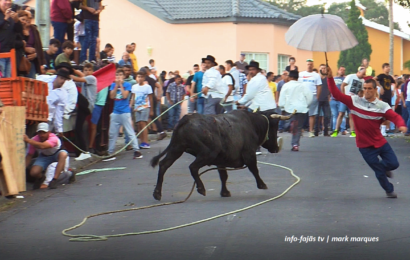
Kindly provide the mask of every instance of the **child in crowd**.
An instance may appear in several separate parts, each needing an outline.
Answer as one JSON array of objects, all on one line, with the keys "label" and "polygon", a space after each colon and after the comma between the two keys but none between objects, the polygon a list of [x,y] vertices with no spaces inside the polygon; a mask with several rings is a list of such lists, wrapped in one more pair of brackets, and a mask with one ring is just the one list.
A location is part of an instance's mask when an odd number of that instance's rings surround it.
[{"label": "child in crowd", "polygon": [[[135,114],[135,119],[138,126],[138,131],[140,131],[146,127],[149,117],[152,117],[154,115],[153,106],[150,105],[153,104],[153,100],[152,89],[150,85],[144,83],[145,81],[146,74],[140,71],[141,72],[137,72],[137,83],[132,88],[132,97],[131,99]],[[148,129],[146,128],[141,134],[141,143],[140,147],[144,149],[148,149],[151,147],[148,143]]]},{"label": "child in crowd", "polygon": [[45,52],[44,50],[45,63],[42,67],[42,74],[53,74],[56,72],[55,69],[55,65],[56,53],[58,52],[60,45],[60,41],[56,39],[51,39],[49,43],[49,46],[47,50]]},{"label": "child in crowd", "polygon": [[[130,95],[132,87],[129,83],[124,81],[125,74],[123,69],[119,68],[116,72],[116,78],[115,82],[111,85],[109,94],[110,98],[114,100],[114,106],[112,114],[110,116],[109,139],[109,148],[108,150],[109,154],[113,154],[120,127],[123,126],[125,133],[129,138],[129,140],[132,140],[132,145],[134,152],[134,158],[143,158],[143,155],[139,151],[138,141],[135,135],[134,129],[131,124],[131,116],[128,98],[128,95]],[[116,159],[113,155],[111,159]]]},{"label": "child in crowd", "polygon": [[62,45],[62,47],[63,53],[59,54],[56,59],[55,62],[54,66],[58,66],[60,63],[65,62],[71,64],[71,62],[70,57],[74,50],[74,45],[72,41],[65,41]]},{"label": "child in crowd", "polygon": [[[182,83],[182,79],[180,75],[176,74],[174,78],[175,78],[175,81],[169,85],[166,92],[166,96],[168,101],[170,105],[171,106],[183,100],[184,100],[186,92],[184,86],[180,83]],[[179,104],[175,106],[170,110],[169,109],[168,131],[172,131],[178,122],[180,117],[181,111],[181,104]]]}]

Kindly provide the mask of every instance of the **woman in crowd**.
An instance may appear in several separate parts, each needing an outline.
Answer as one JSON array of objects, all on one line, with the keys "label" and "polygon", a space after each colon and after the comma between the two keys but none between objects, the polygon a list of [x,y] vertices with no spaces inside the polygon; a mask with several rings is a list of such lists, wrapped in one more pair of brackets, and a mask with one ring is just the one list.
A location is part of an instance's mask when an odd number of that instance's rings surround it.
[{"label": "woman in crowd", "polygon": [[298,71],[298,67],[295,65],[296,61],[297,60],[293,57],[290,57],[289,60],[289,65],[284,69],[289,72],[292,71]]},{"label": "woman in crowd", "polygon": [[22,18],[23,22],[22,21],[23,29],[23,38],[25,42],[25,53],[27,58],[31,64],[31,69],[29,73],[27,77],[35,79],[36,73],[41,73],[41,66],[45,64],[45,61],[43,49],[39,32],[36,26],[31,24],[32,17],[30,12],[21,10],[18,13],[19,18]]}]

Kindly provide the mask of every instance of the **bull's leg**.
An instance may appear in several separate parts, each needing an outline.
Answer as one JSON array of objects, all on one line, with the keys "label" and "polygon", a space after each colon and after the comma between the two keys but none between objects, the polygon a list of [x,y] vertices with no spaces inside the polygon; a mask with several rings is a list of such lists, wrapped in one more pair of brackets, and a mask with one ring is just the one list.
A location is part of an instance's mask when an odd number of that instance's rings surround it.
[{"label": "bull's leg", "polygon": [[245,163],[248,167],[251,172],[254,176],[257,184],[257,187],[260,189],[268,189],[267,185],[266,185],[260,177],[258,168],[257,167],[257,162],[255,153],[253,153],[252,156],[248,156],[248,158],[246,158]]},{"label": "bull's leg", "polygon": [[222,197],[231,197],[230,191],[227,189],[226,184],[228,177],[227,171],[225,169],[223,170],[218,170],[222,184],[222,186],[221,193],[220,193]]},{"label": "bull's leg", "polygon": [[197,192],[204,196],[206,196],[206,191],[203,183],[200,178],[198,173],[200,168],[201,168],[207,164],[201,164],[201,159],[199,159],[203,156],[199,155],[198,155],[193,163],[189,166],[192,177],[193,177],[197,187]]},{"label": "bull's leg", "polygon": [[172,166],[172,165],[183,153],[183,152],[170,149],[167,153],[166,157],[164,159],[160,161],[159,166],[158,176],[157,183],[156,187],[155,187],[153,195],[156,200],[161,200],[162,194],[162,187],[164,175],[168,168]]}]

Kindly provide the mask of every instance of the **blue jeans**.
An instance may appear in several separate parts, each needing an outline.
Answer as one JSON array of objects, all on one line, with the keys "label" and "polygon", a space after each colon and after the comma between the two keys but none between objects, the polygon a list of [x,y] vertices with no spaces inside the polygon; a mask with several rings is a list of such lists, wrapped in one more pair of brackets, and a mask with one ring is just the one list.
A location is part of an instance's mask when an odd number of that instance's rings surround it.
[{"label": "blue jeans", "polygon": [[[332,129],[334,132],[336,125],[337,119],[340,111],[341,105],[342,103],[338,101],[334,100],[332,100],[330,101],[330,105],[332,116]],[[340,127],[342,132],[346,130],[346,119],[347,118],[343,117],[342,122]]]},{"label": "blue jeans", "polygon": [[36,72],[37,74],[36,69],[36,64],[34,62],[30,62],[31,64],[31,68],[29,73],[27,77],[33,79],[37,78],[36,77]]},{"label": "blue jeans", "polygon": [[205,103],[203,102],[205,102],[205,98],[201,97],[200,97],[196,100],[197,104],[196,103],[197,107],[197,113],[200,114],[204,114],[204,107]]},{"label": "blue jeans", "polygon": [[133,140],[131,144],[133,148],[134,151],[138,151],[139,149],[138,141],[135,137],[135,132],[132,126],[131,121],[131,113],[116,114],[112,113],[110,116],[109,135],[109,146],[108,150],[109,154],[115,153],[114,152],[114,151],[119,132],[121,126],[123,126],[124,132],[124,134],[128,136],[128,140]]},{"label": "blue jeans", "polygon": [[81,50],[82,49],[84,45],[85,35],[83,36],[78,36],[78,39],[81,46]]},{"label": "blue jeans", "polygon": [[[408,130],[407,133],[410,134],[410,101],[406,101],[405,104],[406,104],[407,116],[407,126]],[[405,110],[404,108],[403,110]]]},{"label": "blue jeans", "polygon": [[49,165],[55,162],[58,162],[58,155],[63,152],[66,153],[68,153],[64,150],[61,150],[50,156],[46,156],[40,153],[33,165],[38,166],[39,166],[44,170],[46,170]]},{"label": "blue jeans", "polygon": [[[387,171],[391,171],[396,169],[399,167],[399,163],[397,157],[388,142],[379,148],[370,147],[366,148],[359,148],[359,150],[367,164],[373,169],[378,180],[382,188],[388,193],[394,192],[394,187],[388,180],[386,174]],[[381,161],[379,158],[380,155]]]},{"label": "blue jeans", "polygon": [[1,71],[3,75],[3,78],[10,78],[11,76],[11,63],[10,58],[2,58],[0,61]]},{"label": "blue jeans", "polygon": [[68,24],[63,22],[55,22],[51,21],[54,31],[54,38],[59,40],[61,44],[57,53],[57,55],[61,53],[62,53],[62,51],[61,47],[64,41],[65,35],[67,30]]},{"label": "blue jeans", "polygon": [[169,113],[168,124],[168,129],[174,129],[175,126],[178,122],[180,117],[181,111],[181,104],[178,104],[178,105],[169,110],[168,115]]},{"label": "blue jeans", "polygon": [[99,34],[99,21],[93,20],[85,20],[84,22],[85,34],[84,44],[82,47],[80,55],[80,63],[84,62],[87,58],[87,49],[89,52],[89,59],[87,60],[91,61],[96,60],[96,40]]}]

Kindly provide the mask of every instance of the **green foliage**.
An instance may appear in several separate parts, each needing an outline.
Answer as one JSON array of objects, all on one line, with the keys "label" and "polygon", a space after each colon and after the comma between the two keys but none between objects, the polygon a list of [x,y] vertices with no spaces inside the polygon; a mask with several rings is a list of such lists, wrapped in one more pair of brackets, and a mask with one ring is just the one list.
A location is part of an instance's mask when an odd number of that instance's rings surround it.
[{"label": "green foliage", "polygon": [[406,8],[410,8],[410,0],[398,0],[394,1],[396,2],[400,5]]},{"label": "green foliage", "polygon": [[[284,10],[304,17],[309,15],[316,14],[320,14],[322,10],[323,5],[306,6],[306,0],[292,0],[288,1],[280,0],[265,0],[268,2]],[[361,4],[366,7],[366,11],[364,12],[365,18],[369,20],[389,27],[389,19],[388,10],[386,6],[383,2],[372,0],[360,0]],[[338,3],[332,3],[326,12],[326,13],[335,15],[340,16],[347,23],[349,11],[347,8],[350,6],[350,2],[346,2]],[[394,28],[400,31],[400,27],[398,23],[394,23]],[[410,0],[401,0],[403,2],[410,2]],[[399,0],[396,2],[401,2]]]},{"label": "green foliage", "polygon": [[281,9],[294,14],[299,15],[303,17],[308,16],[314,14],[318,14],[322,13],[323,7],[323,5],[318,5],[308,6],[306,5],[307,1],[308,0],[288,0],[290,1],[282,0],[264,0],[267,2]]},{"label": "green foliage", "polygon": [[360,10],[357,8],[355,8],[355,0],[352,0],[350,4],[351,8],[349,12],[347,23],[348,27],[356,37],[359,43],[357,46],[351,49],[341,52],[338,62],[338,66],[345,66],[347,74],[356,73],[358,68],[361,64],[362,58],[366,58],[370,60],[370,56],[372,52],[371,46],[368,40],[368,33],[365,27],[359,18],[360,14]]}]

